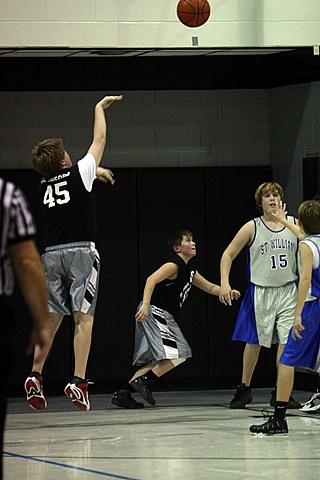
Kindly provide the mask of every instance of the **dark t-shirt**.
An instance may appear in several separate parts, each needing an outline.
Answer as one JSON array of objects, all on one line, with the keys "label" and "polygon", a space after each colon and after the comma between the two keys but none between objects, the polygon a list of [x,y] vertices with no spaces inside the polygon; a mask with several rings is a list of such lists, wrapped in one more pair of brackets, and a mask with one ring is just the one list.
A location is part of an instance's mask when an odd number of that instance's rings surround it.
[{"label": "dark t-shirt", "polygon": [[191,289],[193,280],[196,270],[186,263],[184,261],[179,255],[174,255],[168,259],[166,263],[171,262],[177,264],[179,268],[178,275],[175,280],[171,280],[167,279],[157,284],[156,285],[151,298],[151,304],[157,307],[167,311],[173,314],[177,312],[181,308],[187,297]]}]

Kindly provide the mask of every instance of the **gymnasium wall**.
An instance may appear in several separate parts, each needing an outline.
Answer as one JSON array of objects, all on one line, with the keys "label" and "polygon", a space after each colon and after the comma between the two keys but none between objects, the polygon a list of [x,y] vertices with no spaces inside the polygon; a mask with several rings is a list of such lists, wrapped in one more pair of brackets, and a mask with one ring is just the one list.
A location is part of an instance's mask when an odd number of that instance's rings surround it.
[{"label": "gymnasium wall", "polygon": [[[287,204],[292,212],[296,214],[299,205],[305,198],[303,190],[303,183],[307,180],[303,178],[303,157],[307,163],[309,156],[314,162],[314,157],[319,157],[320,147],[320,82],[313,82],[270,89],[268,93],[269,103],[269,135],[270,161],[274,175],[285,188]],[[312,195],[319,193],[315,190]],[[320,189],[320,183],[317,188]]]},{"label": "gymnasium wall", "polygon": [[[110,93],[124,94],[124,99],[110,107],[106,113],[108,121],[108,138],[103,163],[111,167],[167,167],[244,165],[265,165],[269,163],[269,128],[268,93],[267,89],[198,90],[126,90],[118,89]],[[86,91],[16,91],[14,92],[0,92],[0,115],[2,119],[0,130],[0,160],[2,168],[30,168],[30,152],[33,145],[41,139],[54,136],[63,137],[69,153],[74,160],[81,158],[90,144],[92,139],[94,104],[108,92]]]},{"label": "gymnasium wall", "polygon": [[318,0],[224,0],[209,0],[213,11],[209,20],[202,28],[195,31],[180,24],[176,14],[177,0],[152,1],[148,0],[75,0],[67,2],[63,0],[35,0],[28,2],[21,0],[12,0],[0,2],[0,48],[27,47],[56,47],[79,48],[93,47],[102,48],[131,48],[192,47],[192,36],[198,37],[198,47],[213,47],[306,46],[319,45],[320,13],[320,4]]},{"label": "gymnasium wall", "polygon": [[[199,83],[195,83],[197,90],[131,90],[115,89],[118,80],[114,79],[109,87],[114,87],[110,93],[124,93],[124,100],[107,110],[108,126],[108,143],[102,164],[114,168],[184,167],[244,166],[271,165],[275,178],[285,187],[288,206],[295,213],[303,198],[302,158],[306,155],[320,152],[320,82],[315,82],[264,89],[257,88],[201,90]],[[1,168],[30,168],[30,150],[39,139],[55,136],[62,136],[72,159],[78,159],[86,150],[92,137],[93,105],[106,91],[63,91],[64,83],[60,78],[57,91],[0,91],[0,162]],[[16,76],[20,78],[24,73],[23,63],[15,62]],[[39,89],[50,88],[50,82],[43,79]],[[39,82],[35,80],[28,84],[33,88],[37,88]],[[121,74],[119,83],[127,83]],[[23,84],[16,84],[17,88],[23,88]],[[70,89],[74,84],[70,81]]]}]

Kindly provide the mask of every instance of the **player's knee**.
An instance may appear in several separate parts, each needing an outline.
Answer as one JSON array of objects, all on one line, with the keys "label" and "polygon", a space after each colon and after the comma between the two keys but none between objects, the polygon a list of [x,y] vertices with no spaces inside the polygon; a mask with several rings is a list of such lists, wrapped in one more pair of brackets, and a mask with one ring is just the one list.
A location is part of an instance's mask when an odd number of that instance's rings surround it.
[{"label": "player's knee", "polygon": [[187,360],[186,358],[182,357],[181,358],[171,359],[171,361],[174,366],[175,367],[176,367]]}]

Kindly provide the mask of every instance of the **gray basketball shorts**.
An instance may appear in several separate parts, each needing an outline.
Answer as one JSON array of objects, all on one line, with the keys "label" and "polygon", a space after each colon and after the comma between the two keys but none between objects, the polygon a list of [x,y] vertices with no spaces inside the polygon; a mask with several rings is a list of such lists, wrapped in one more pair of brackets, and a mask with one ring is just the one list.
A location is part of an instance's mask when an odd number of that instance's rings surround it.
[{"label": "gray basketball shorts", "polygon": [[94,244],[89,242],[79,242],[75,243],[65,244],[52,247],[48,247],[42,257],[46,276],[48,292],[48,307],[50,312],[66,315],[72,315],[73,312],[80,311],[89,315],[94,315],[97,301],[100,266],[100,258]]},{"label": "gray basketball shorts", "polygon": [[133,364],[138,366],[150,364],[154,365],[161,360],[183,358],[189,358],[193,355],[191,349],[180,329],[172,314],[155,306],[150,305],[147,318],[143,321],[136,321],[135,332],[135,344],[133,356]]},{"label": "gray basketball shorts", "polygon": [[255,292],[254,303],[256,324],[259,340],[259,344],[266,347],[270,347],[272,343],[286,344],[290,329],[293,325],[295,308],[297,297],[297,288],[294,281],[283,286],[277,287],[265,287],[255,286]]}]

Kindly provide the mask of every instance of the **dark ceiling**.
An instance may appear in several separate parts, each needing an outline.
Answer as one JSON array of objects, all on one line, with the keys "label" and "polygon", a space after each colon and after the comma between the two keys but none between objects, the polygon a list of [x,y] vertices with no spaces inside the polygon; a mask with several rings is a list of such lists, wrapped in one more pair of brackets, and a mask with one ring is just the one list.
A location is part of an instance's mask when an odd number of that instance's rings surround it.
[{"label": "dark ceiling", "polygon": [[0,90],[5,91],[32,91],[123,90],[157,90],[254,88],[270,88],[292,84],[303,83],[320,80],[320,58],[312,47],[294,48],[248,49],[201,49],[197,48],[183,49],[143,49],[99,49],[0,49]]}]

